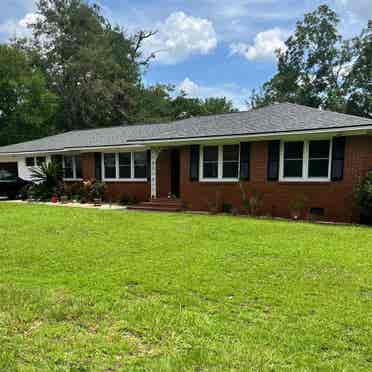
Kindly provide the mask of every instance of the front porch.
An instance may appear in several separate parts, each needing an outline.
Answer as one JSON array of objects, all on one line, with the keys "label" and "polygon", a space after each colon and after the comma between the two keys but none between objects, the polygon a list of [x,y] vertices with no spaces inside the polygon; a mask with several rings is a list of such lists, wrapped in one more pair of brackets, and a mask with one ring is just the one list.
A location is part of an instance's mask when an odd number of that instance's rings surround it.
[{"label": "front porch", "polygon": [[139,210],[145,210],[174,212],[183,210],[183,203],[181,199],[180,149],[176,147],[168,147],[166,148],[157,148],[151,150],[151,195],[150,200],[128,207],[128,209]]},{"label": "front porch", "polygon": [[169,147],[167,148],[157,148],[151,150],[151,200],[168,198],[169,199],[176,199],[181,197],[181,194],[180,149],[176,147]]}]

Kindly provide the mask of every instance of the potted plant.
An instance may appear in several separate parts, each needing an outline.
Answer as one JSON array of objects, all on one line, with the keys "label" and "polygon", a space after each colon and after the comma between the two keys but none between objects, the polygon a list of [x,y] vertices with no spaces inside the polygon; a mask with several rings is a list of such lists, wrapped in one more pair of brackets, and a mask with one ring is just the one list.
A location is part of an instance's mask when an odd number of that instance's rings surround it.
[{"label": "potted plant", "polygon": [[94,180],[93,180],[90,185],[90,190],[89,195],[90,193],[90,198],[93,199],[93,202],[95,206],[99,206],[102,204],[104,196],[106,189],[106,185],[105,183]]},{"label": "potted plant", "polygon": [[354,193],[355,198],[357,206],[360,208],[360,219],[362,223],[372,224],[372,170],[370,170],[364,178],[359,181],[355,188]]},{"label": "potted plant", "polygon": [[296,220],[301,219],[301,216],[302,218],[305,207],[306,200],[305,196],[301,195],[298,195],[293,201],[290,206],[291,219]]}]

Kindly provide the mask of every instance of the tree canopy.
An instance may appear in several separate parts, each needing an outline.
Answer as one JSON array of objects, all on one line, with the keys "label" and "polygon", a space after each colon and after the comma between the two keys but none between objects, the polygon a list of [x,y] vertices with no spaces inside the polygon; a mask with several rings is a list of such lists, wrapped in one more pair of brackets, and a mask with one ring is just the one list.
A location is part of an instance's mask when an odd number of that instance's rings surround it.
[{"label": "tree canopy", "polygon": [[268,81],[264,83],[259,93],[253,93],[250,104],[254,107],[260,107],[276,102],[290,102],[315,107],[321,107],[335,111],[352,113],[368,117],[372,115],[371,92],[372,71],[371,66],[372,55],[371,22],[361,36],[350,40],[344,40],[337,29],[339,23],[339,19],[336,13],[326,5],[321,5],[315,11],[305,14],[304,20],[297,22],[295,31],[285,42],[285,50],[277,51],[277,73]]},{"label": "tree canopy", "polygon": [[[190,97],[183,92],[178,92],[172,84],[144,85],[143,78],[154,56],[144,57],[141,51],[145,39],[153,37],[155,32],[142,30],[134,34],[127,33],[123,28],[111,24],[102,14],[98,5],[84,0],[37,0],[37,21],[31,25],[32,36],[24,39],[13,40],[11,44],[0,45],[0,145],[28,140],[69,130],[112,126],[124,124],[166,122],[199,115],[218,114],[236,111],[231,101],[223,97],[201,99]],[[322,5],[298,22],[294,32],[285,43],[285,51],[278,51],[277,73],[263,85],[259,93],[253,93],[250,103],[252,107],[260,107],[275,102],[291,102],[369,117],[372,115],[372,20],[359,36],[345,41],[338,31],[339,19],[336,13],[326,5]]]},{"label": "tree canopy", "polygon": [[168,85],[144,86],[143,75],[146,71],[153,56],[145,58],[141,52],[143,41],[152,36],[156,32],[143,30],[131,35],[118,26],[113,26],[102,14],[99,5],[83,0],[37,0],[37,21],[29,27],[32,29],[32,37],[14,40],[11,45],[1,45],[0,82],[2,86],[0,108],[0,133],[7,133],[1,136],[1,144],[8,144],[68,130],[120,125],[122,124],[164,122],[190,116],[234,111],[232,103],[224,98],[197,99],[188,97],[184,94],[176,94],[175,87]]},{"label": "tree canopy", "polygon": [[7,45],[0,45],[0,145],[5,145],[10,143],[21,142],[32,138],[45,136],[49,134],[54,121],[55,116],[59,108],[59,101],[58,96],[48,89],[45,77],[41,70],[34,67],[26,54],[22,51]]}]

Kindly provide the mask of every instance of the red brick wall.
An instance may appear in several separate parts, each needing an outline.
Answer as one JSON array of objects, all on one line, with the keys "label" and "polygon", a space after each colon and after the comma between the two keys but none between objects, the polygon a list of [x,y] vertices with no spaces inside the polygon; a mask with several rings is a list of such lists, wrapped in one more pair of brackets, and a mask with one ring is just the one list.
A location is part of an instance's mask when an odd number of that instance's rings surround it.
[{"label": "red brick wall", "polygon": [[[346,138],[344,179],[340,182],[321,183],[301,182],[267,182],[267,142],[253,142],[251,149],[251,174],[250,181],[241,183],[248,197],[256,190],[262,195],[262,203],[261,214],[285,217],[290,217],[290,206],[297,197],[304,196],[306,200],[306,208],[324,208],[326,219],[343,222],[357,222],[359,218],[359,213],[354,206],[353,199],[353,188],[359,177],[364,175],[372,166],[372,136],[355,136]],[[189,148],[186,146],[181,148],[180,155],[181,198],[190,210],[209,210],[211,204],[217,200],[219,204],[227,203],[240,210],[243,210],[243,198],[239,183],[190,182],[189,177]],[[113,200],[119,199],[124,194],[134,196],[140,201],[148,200],[150,196],[150,182],[107,182],[107,195]],[[170,166],[170,151],[164,150],[160,153],[157,164],[157,178],[158,196],[167,196],[171,189]],[[84,178],[94,178],[94,154],[82,154],[83,172]]]},{"label": "red brick wall", "polygon": [[[107,185],[106,198],[113,201],[118,200],[125,194],[135,198],[139,201],[147,201],[150,197],[150,182],[126,182],[107,182],[106,185]],[[83,179],[91,179],[95,178],[95,164],[94,153],[87,153],[81,154],[83,175]]]},{"label": "red brick wall", "polygon": [[[290,206],[297,197],[304,196],[306,200],[306,208],[324,208],[326,219],[335,221],[346,222],[358,221],[360,213],[354,208],[353,197],[353,188],[357,180],[372,167],[372,137],[365,136],[347,137],[346,144],[344,179],[340,182],[321,183],[301,182],[267,182],[267,142],[258,142],[252,143],[251,152],[251,174],[250,181],[242,183],[247,195],[251,195],[256,189],[262,196],[262,203],[261,214],[285,217],[290,217]],[[183,147],[181,153],[181,198],[189,209],[196,210],[208,210],[208,205],[216,201],[220,204],[227,203],[241,211],[243,204],[242,192],[238,183],[232,183],[190,182],[189,177],[189,156],[188,147]]]}]

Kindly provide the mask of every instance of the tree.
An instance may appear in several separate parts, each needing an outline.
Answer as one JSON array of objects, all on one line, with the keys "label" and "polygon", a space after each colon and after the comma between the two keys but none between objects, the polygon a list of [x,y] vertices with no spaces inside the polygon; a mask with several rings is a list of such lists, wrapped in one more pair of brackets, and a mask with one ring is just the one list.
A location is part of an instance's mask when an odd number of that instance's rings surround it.
[{"label": "tree", "polygon": [[0,45],[0,145],[5,145],[17,142],[20,142],[44,136],[54,132],[53,121],[54,116],[58,108],[58,97],[46,88],[46,80],[43,72],[33,67],[29,60],[27,55],[22,51],[8,45]]},{"label": "tree", "polygon": [[334,11],[325,5],[321,5],[316,10],[305,15],[303,22],[297,22],[296,29],[293,35],[289,37],[285,43],[286,51],[277,51],[278,61],[278,71],[273,78],[264,84],[260,93],[254,93],[251,102],[253,107],[263,106],[275,102],[281,102],[285,101],[315,107],[322,107],[338,111],[345,111],[346,89],[345,77],[342,73],[345,66],[352,62],[353,55],[351,46],[349,41],[343,41],[337,30],[339,19]]},{"label": "tree", "polygon": [[169,84],[167,85],[159,84],[142,89],[137,100],[138,109],[136,117],[136,122],[143,123],[155,123],[172,121],[187,118],[193,116],[198,116],[214,114],[218,114],[237,111],[234,107],[232,102],[223,97],[201,99],[188,97],[185,92],[175,95],[175,87]]},{"label": "tree", "polygon": [[346,111],[351,114],[372,118],[372,20],[370,20],[366,29],[364,29],[360,37],[355,39],[354,43],[355,53],[355,60],[352,65],[350,73],[347,78],[347,83],[349,87],[349,94]]},{"label": "tree", "polygon": [[188,96],[183,92],[172,101],[172,106],[173,116],[174,120],[185,118],[193,116],[199,116],[215,114],[219,114],[233,112],[237,111],[234,107],[232,101],[227,100],[225,97],[215,97],[203,99],[186,97]]},{"label": "tree", "polygon": [[61,130],[66,130],[116,125],[126,122],[131,122],[135,104],[133,100],[141,80],[141,68],[147,65],[148,60],[141,60],[140,48],[143,40],[153,34],[142,31],[133,36],[128,36],[120,28],[112,26],[100,13],[100,8],[96,5],[90,5],[81,0],[38,0],[37,7],[39,16],[37,22],[32,26],[34,37],[31,44],[33,52],[38,56],[37,64],[41,66],[47,75],[49,87],[61,98],[61,109],[58,116],[57,127]]}]

